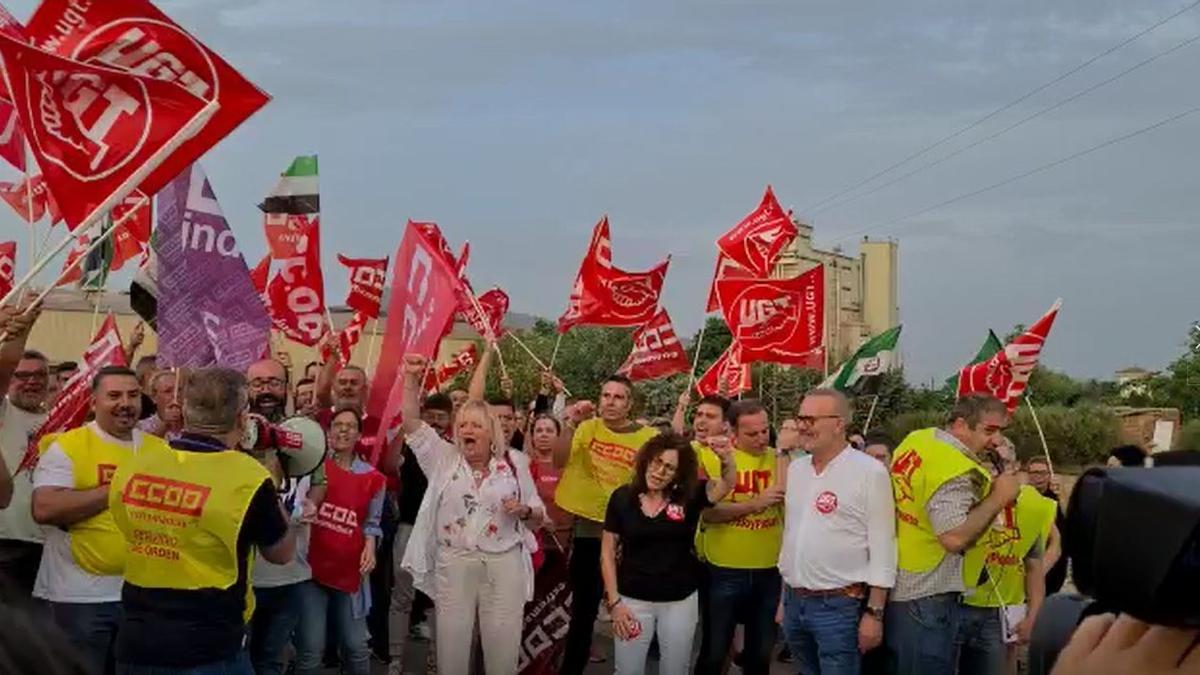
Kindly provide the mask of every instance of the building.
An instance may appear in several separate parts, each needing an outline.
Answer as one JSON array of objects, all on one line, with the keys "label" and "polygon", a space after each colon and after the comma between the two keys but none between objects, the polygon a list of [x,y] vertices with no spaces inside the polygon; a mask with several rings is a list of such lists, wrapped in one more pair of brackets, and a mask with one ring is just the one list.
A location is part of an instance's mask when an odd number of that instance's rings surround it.
[{"label": "building", "polygon": [[1145,395],[1149,393],[1149,384],[1158,373],[1134,366],[1115,371],[1114,378],[1122,398],[1128,398],[1135,395]]},{"label": "building", "polygon": [[846,254],[838,246],[829,251],[814,248],[812,239],[813,226],[795,220],[799,233],[797,237],[782,253],[773,274],[778,278],[791,278],[819,264],[825,264],[825,309],[826,343],[829,348],[829,363],[831,368],[848,357],[869,338],[897,325],[899,321],[898,278],[898,241],[874,241],[864,237],[860,243],[858,256]]}]

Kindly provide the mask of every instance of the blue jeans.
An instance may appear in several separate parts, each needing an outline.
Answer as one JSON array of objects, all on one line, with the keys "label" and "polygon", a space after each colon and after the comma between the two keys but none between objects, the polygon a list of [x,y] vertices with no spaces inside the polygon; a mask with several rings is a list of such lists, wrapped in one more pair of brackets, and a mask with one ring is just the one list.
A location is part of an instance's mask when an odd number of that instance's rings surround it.
[{"label": "blue jeans", "polygon": [[954,675],[956,671],[956,644],[960,613],[959,593],[943,593],[919,599],[888,603],[885,618],[885,642],[891,655],[891,675]]},{"label": "blue jeans", "polygon": [[77,651],[81,661],[86,663],[90,672],[102,674],[112,672],[114,661],[114,650],[117,631],[122,615],[120,602],[84,603],[69,603],[47,602],[55,624],[60,628]]},{"label": "blue jeans", "polygon": [[960,621],[958,629],[958,671],[960,675],[1004,675],[1007,671],[1007,649],[1005,644],[1001,619],[1001,610],[997,608],[982,608],[964,605],[959,608],[960,614]]},{"label": "blue jeans", "polygon": [[117,675],[255,675],[247,650],[243,649],[227,660],[183,668],[156,666],[147,666],[118,663],[116,671]]},{"label": "blue jeans", "polygon": [[709,564],[707,568],[708,578],[703,628],[703,646],[696,668],[697,675],[716,675],[721,673],[730,649],[736,625],[741,622],[745,627],[742,670],[747,675],[764,675],[768,673],[776,635],[775,617],[781,586],[781,579],[777,568],[751,569],[739,569],[719,567]]},{"label": "blue jeans", "polygon": [[283,675],[285,667],[285,651],[299,622],[303,610],[301,598],[301,583],[267,588],[255,588],[255,609],[249,626],[250,632],[249,650],[251,662],[257,675]]},{"label": "blue jeans", "polygon": [[860,675],[861,657],[858,648],[858,630],[861,617],[862,600],[843,596],[802,598],[790,590],[785,592],[783,628],[784,636],[798,664],[800,672],[806,675]]},{"label": "blue jeans", "polygon": [[322,671],[322,659],[325,648],[327,619],[331,622],[330,627],[339,642],[343,672],[352,675],[369,675],[370,666],[367,621],[365,616],[356,618],[353,614],[353,598],[350,594],[325,587],[310,580],[300,585],[302,611],[298,628],[296,675],[314,675]]}]

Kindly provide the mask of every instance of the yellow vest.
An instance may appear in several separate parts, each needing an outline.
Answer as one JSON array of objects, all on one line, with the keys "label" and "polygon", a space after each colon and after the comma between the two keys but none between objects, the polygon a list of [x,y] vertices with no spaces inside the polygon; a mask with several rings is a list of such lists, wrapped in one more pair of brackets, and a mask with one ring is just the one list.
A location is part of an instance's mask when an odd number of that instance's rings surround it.
[{"label": "yellow vest", "polygon": [[[762,569],[777,566],[782,542],[782,504],[725,523],[702,522],[697,535],[697,550],[701,558],[717,566],[738,569]],[[751,500],[767,488],[776,483],[777,453],[772,447],[757,456],[738,449],[732,451],[737,471],[737,483],[721,503],[739,503]],[[712,479],[721,475],[719,458],[708,446],[699,446],[697,452],[698,458],[705,473]]]},{"label": "yellow vest", "polygon": [[1046,541],[1057,512],[1055,501],[1041,495],[1030,485],[1021,486],[1016,502],[1000,513],[992,527],[983,533],[975,545],[986,550],[986,570],[991,581],[986,581],[965,596],[964,602],[972,606],[986,608],[1024,604],[1026,597],[1024,578],[1025,569],[1024,560],[1026,555],[1038,540]]},{"label": "yellow vest", "polygon": [[609,497],[616,488],[629,482],[632,476],[634,458],[645,442],[657,435],[659,430],[650,426],[643,426],[632,432],[616,433],[608,429],[598,417],[581,422],[574,433],[570,455],[555,492],[555,501],[558,507],[577,516],[599,522],[604,521]]},{"label": "yellow vest", "polygon": [[[188,452],[157,445],[144,448],[117,470],[110,495],[110,511],[126,542],[127,556],[123,579],[143,588],[194,590],[231,587],[238,579],[237,537],[254,494],[270,477],[268,471],[250,455],[236,450],[213,452]],[[253,586],[247,582],[244,618],[248,620],[254,610]],[[248,580],[251,574],[254,556],[250,549],[246,562]]]},{"label": "yellow vest", "polygon": [[[982,494],[986,494],[990,486],[990,475],[976,462],[951,445],[935,437],[935,428],[913,431],[901,443],[895,452],[891,470],[897,517],[897,544],[898,568],[911,573],[923,573],[934,569],[947,554],[934,532],[926,512],[926,504],[935,491],[950,479],[974,472],[983,487]],[[963,574],[969,588],[974,586],[982,569],[983,557],[982,547],[971,547],[964,555]]]},{"label": "yellow vest", "polygon": [[[65,432],[45,435],[39,442],[39,454],[44,454],[55,441],[72,463],[75,489],[86,490],[110,483],[117,468],[126,462],[133,453],[131,449],[96,433],[87,424]],[[114,522],[110,511],[106,510],[67,527],[72,558],[81,569],[90,574],[102,576],[116,576],[122,573],[125,560],[125,548],[124,539]],[[141,446],[162,441],[152,436],[139,434]]]}]

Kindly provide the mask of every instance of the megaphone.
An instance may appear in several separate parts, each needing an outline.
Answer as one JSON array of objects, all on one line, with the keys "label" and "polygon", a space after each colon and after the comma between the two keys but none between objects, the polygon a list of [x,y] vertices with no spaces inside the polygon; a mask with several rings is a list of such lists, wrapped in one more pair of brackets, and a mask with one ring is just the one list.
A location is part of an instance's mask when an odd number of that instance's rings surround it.
[{"label": "megaphone", "polygon": [[255,454],[276,450],[285,475],[292,478],[299,478],[314,472],[326,457],[326,437],[323,429],[318,423],[306,417],[292,417],[275,426],[259,415],[250,413],[249,420],[241,445],[242,450]]}]

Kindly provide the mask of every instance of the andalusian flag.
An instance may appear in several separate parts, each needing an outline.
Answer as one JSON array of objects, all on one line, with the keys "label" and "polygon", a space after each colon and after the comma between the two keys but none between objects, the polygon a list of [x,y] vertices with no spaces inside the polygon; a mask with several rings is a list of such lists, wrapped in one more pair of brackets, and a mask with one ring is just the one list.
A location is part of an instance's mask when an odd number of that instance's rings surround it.
[{"label": "andalusian flag", "polygon": [[874,337],[859,348],[851,358],[844,363],[819,386],[823,388],[832,388],[845,392],[854,389],[868,378],[878,376],[890,371],[899,365],[899,359],[896,349],[902,326],[897,326]]},{"label": "andalusian flag", "polygon": [[319,213],[318,159],[316,155],[297,156],[282,175],[276,186],[259,207],[264,213],[303,215]]}]

